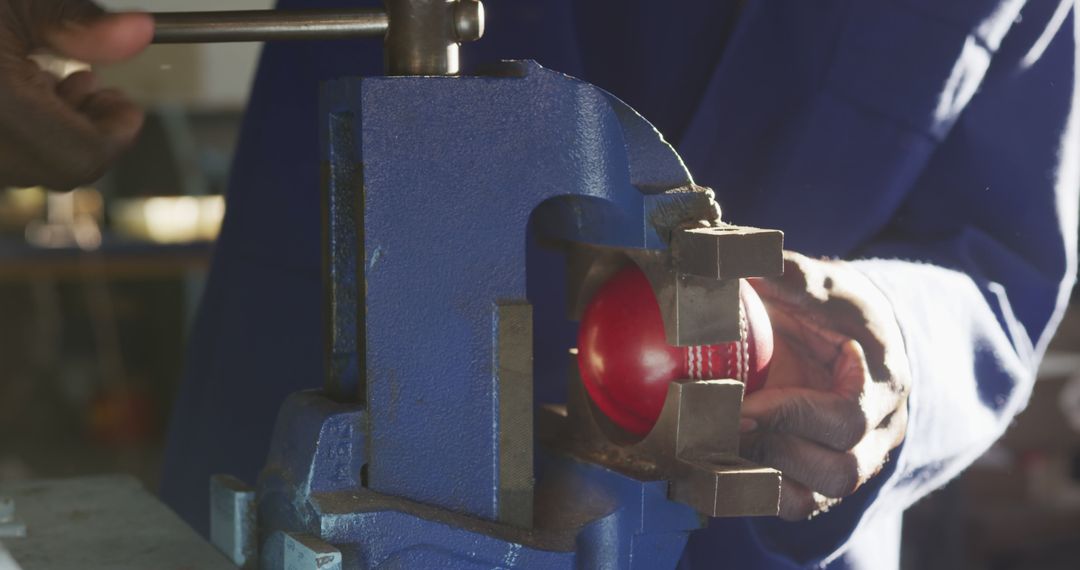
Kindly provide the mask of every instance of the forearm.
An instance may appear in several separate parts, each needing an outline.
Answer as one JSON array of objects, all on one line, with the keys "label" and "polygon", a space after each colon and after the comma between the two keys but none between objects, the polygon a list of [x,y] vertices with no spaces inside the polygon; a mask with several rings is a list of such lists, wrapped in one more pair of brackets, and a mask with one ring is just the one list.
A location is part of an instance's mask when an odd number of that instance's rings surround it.
[{"label": "forearm", "polygon": [[[929,264],[883,260],[855,261],[855,265],[872,279],[892,301],[904,339],[912,373],[908,434],[903,452],[898,456],[891,492],[904,496],[898,505],[904,508],[961,472],[994,442],[1026,404],[1031,391],[1039,356],[1026,329],[1013,313],[1006,291],[999,283],[987,282],[980,285],[966,273]],[[1038,336],[1048,335],[1057,323],[1056,312],[1048,316]]]}]

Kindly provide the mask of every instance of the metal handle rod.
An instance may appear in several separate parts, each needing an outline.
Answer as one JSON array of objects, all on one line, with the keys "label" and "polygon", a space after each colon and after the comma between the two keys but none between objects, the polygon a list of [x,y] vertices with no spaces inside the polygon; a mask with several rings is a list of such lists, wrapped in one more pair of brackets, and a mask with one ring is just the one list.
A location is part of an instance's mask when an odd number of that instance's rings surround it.
[{"label": "metal handle rod", "polygon": [[377,9],[279,11],[273,10],[157,13],[153,15],[156,23],[156,29],[153,42],[157,44],[247,42],[257,42],[277,40],[334,39],[369,37],[385,37],[389,28],[389,19],[385,10]]}]

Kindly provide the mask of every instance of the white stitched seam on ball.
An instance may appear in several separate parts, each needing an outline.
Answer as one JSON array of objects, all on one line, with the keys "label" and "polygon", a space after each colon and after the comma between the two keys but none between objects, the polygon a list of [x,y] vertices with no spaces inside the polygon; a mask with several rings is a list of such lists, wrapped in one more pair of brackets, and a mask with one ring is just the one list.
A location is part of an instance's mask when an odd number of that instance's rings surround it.
[{"label": "white stitched seam on ball", "polygon": [[735,343],[728,343],[726,346],[726,352],[724,377],[729,378],[738,374],[737,365],[737,356]]},{"label": "white stitched seam on ball", "polygon": [[744,341],[740,343],[739,358],[739,370],[740,380],[745,383],[748,379],[748,364],[747,343]]},{"label": "white stitched seam on ball", "polygon": [[748,334],[749,336],[748,323],[745,309],[740,303],[740,331],[739,354],[739,370],[740,380],[745,383],[748,381],[749,364],[748,343]]}]

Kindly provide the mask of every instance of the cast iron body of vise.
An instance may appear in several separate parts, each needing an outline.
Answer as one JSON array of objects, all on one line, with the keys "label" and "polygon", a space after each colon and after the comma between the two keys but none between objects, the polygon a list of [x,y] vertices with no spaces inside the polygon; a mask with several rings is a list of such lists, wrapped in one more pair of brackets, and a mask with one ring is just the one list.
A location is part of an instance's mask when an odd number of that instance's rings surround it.
[{"label": "cast iron body of vise", "polygon": [[[654,285],[672,343],[720,342],[738,334],[738,278],[780,271],[780,233],[724,225],[709,190],[697,187],[672,149],[644,119],[604,91],[531,63],[504,63],[491,76],[344,79],[324,85],[322,117],[328,373],[324,390],[291,396],[280,413],[270,456],[250,506],[257,515],[246,556],[252,560],[257,542],[263,568],[300,568],[311,559],[346,568],[672,568],[703,517],[776,514],[780,474],[738,459],[738,418],[743,386],[734,380],[674,383],[658,426],[642,441],[626,441],[594,410],[580,387],[569,351],[574,345],[574,322],[593,290],[626,262],[640,265]],[[235,494],[218,492],[214,512],[230,514],[217,528],[236,529]],[[560,400],[549,405],[534,419],[538,400]]]},{"label": "cast iron body of vise", "polygon": [[389,77],[347,78],[322,85],[321,124],[326,342],[326,375],[322,390],[295,394],[282,405],[265,468],[255,489],[228,477],[216,477],[211,485],[211,539],[240,566],[268,568],[590,568],[635,569],[674,568],[690,534],[712,516],[775,515],[781,474],[738,457],[738,421],[744,385],[732,380],[674,382],[657,425],[642,441],[628,440],[593,407],[580,385],[572,355],[577,320],[597,287],[628,262],[644,270],[658,298],[669,343],[685,346],[738,339],[740,278],[778,274],[782,269],[780,232],[726,225],[710,191],[696,185],[677,154],[643,117],[600,89],[529,62],[504,62],[485,75],[457,77],[457,43],[482,34],[483,10],[469,1],[388,0],[385,12],[171,16],[158,41],[218,41],[385,34]]}]

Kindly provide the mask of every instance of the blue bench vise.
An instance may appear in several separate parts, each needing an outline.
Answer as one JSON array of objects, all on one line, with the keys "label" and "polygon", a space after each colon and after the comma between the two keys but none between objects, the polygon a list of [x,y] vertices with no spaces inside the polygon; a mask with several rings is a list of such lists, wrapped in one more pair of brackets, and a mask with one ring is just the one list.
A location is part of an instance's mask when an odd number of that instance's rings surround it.
[{"label": "blue bench vise", "polygon": [[[740,278],[777,275],[782,271],[782,233],[725,224],[711,191],[696,185],[676,152],[646,120],[609,93],[531,62],[503,62],[476,76],[457,76],[457,34],[482,26],[447,25],[462,14],[480,14],[475,2],[388,1],[388,67],[392,76],[342,79],[321,86],[326,377],[321,390],[291,395],[280,412],[267,463],[255,490],[225,476],[212,481],[212,539],[239,564],[267,568],[602,568],[632,570],[676,567],[690,534],[710,517],[776,515],[781,474],[738,457],[738,423],[744,385],[734,379],[672,383],[659,422],[643,440],[629,439],[602,416],[583,391],[575,362],[576,322],[597,287],[626,264],[636,263],[648,277],[660,304],[669,343],[683,347],[738,339]],[[423,48],[390,40],[404,13],[429,24],[407,37],[447,34]]]}]

